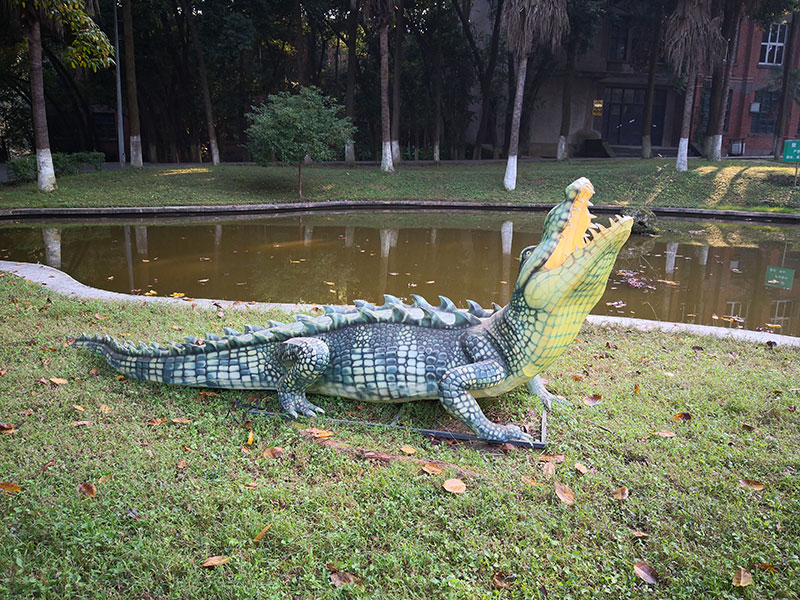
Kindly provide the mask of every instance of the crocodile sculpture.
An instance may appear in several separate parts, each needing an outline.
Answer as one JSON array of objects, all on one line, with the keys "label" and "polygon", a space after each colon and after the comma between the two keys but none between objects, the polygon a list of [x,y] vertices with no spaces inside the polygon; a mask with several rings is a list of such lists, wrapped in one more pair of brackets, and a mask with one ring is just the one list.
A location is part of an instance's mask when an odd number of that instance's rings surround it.
[{"label": "crocodile sculpture", "polygon": [[525,383],[548,403],[552,398],[538,378],[576,336],[584,320],[604,292],[610,270],[632,227],[631,217],[612,218],[609,228],[594,222],[589,210],[594,189],[588,179],[580,178],[565,189],[566,198],[547,214],[541,243],[522,250],[518,275],[509,305],[489,311],[469,300],[469,310],[459,310],[445,297],[436,308],[417,295],[410,306],[389,295],[381,307],[357,300],[354,308],[326,306],[324,315],[313,317],[298,314],[293,324],[270,322],[269,327],[247,326],[243,334],[226,328],[224,337],[186,338],[185,344],[172,343],[168,346],[121,343],[113,338],[81,335],[74,343],[104,357],[114,369],[136,379],[197,387],[277,390],[279,406],[293,416],[312,416],[324,412],[305,397],[308,392],[374,402],[394,403],[437,398],[447,412],[464,422],[478,437],[491,441],[532,441],[518,426],[494,424],[483,413],[475,398],[497,396]]}]

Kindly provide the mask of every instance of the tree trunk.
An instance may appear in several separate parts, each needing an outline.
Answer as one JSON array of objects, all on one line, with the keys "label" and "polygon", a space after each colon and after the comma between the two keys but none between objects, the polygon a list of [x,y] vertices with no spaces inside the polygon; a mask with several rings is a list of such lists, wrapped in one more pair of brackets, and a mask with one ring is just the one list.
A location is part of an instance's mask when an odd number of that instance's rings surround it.
[{"label": "tree trunk", "polygon": [[722,37],[728,41],[728,60],[724,62],[721,56],[714,66],[708,125],[708,132],[706,140],[706,154],[708,159],[712,161],[721,161],[721,155],[722,137],[729,89],[739,28],[743,5],[739,0],[727,0],[725,10],[722,27]]},{"label": "tree trunk", "polygon": [[128,103],[129,131],[130,161],[133,168],[142,168],[142,149],[135,66],[135,59],[132,16],[132,0],[122,0],[123,16],[123,27],[125,47],[125,63]]},{"label": "tree trunk", "polygon": [[779,108],[776,124],[775,138],[773,152],[774,160],[781,160],[783,151],[784,142],[786,138],[785,133],[789,113],[790,87],[792,75],[792,59],[794,52],[798,28],[800,27],[800,14],[793,12],[791,23],[789,27],[788,37],[784,51],[782,83]]},{"label": "tree trunk", "polygon": [[567,50],[567,56],[566,69],[562,97],[562,115],[557,152],[557,160],[561,161],[569,158],[568,145],[568,137],[570,132],[571,122],[571,109],[572,91],[574,79],[576,55],[576,49],[574,44],[570,44]]},{"label": "tree trunk", "polygon": [[390,125],[389,94],[388,42],[388,25],[383,24],[379,28],[380,56],[380,72],[382,143],[381,154],[381,170],[385,172],[394,172],[394,168],[392,159]]},{"label": "tree trunk", "polygon": [[33,20],[26,29],[29,45],[32,114],[34,130],[34,139],[37,161],[37,186],[39,191],[46,192],[54,191],[57,187],[49,140],[44,93],[41,34],[40,24],[38,20]]},{"label": "tree trunk", "polygon": [[689,141],[696,82],[696,70],[692,69],[688,75],[682,119],[681,130],[681,135],[676,163],[676,171],[682,172],[687,170],[688,166],[688,147]]},{"label": "tree trunk", "polygon": [[405,28],[404,19],[404,0],[396,0],[396,20],[394,61],[392,87],[391,124],[391,138],[392,158],[395,163],[399,163],[402,159],[399,143],[400,111],[401,97],[401,77],[402,55],[402,47]]},{"label": "tree trunk", "polygon": [[[350,0],[350,11],[347,18],[347,46],[348,50],[347,67],[346,114],[353,122],[355,117],[354,110],[354,103],[357,63],[357,58],[356,49],[358,30],[358,0]],[[345,147],[345,160],[348,165],[354,165],[355,161],[354,142],[348,141]]]},{"label": "tree trunk", "polygon": [[303,20],[301,0],[295,0],[295,10],[296,34],[295,41],[296,51],[297,81],[300,86],[307,84],[306,66],[307,60],[307,50],[306,41],[303,28]]},{"label": "tree trunk", "polygon": [[298,198],[302,198],[302,162],[304,161],[298,161]]},{"label": "tree trunk", "polygon": [[514,110],[513,112],[507,164],[504,179],[504,188],[510,191],[515,189],[516,185],[517,169],[517,161],[519,133],[525,82],[527,67],[527,57],[523,56],[518,61],[518,72],[517,87],[514,102]]},{"label": "tree trunk", "polygon": [[434,121],[433,159],[436,165],[440,165],[440,147],[442,119],[441,104],[442,100],[441,96],[442,90],[441,55],[441,44],[438,35],[434,42],[434,55],[433,59],[434,63],[433,67],[434,77]]},{"label": "tree trunk", "polygon": [[202,90],[209,140],[209,144],[213,165],[219,165],[220,161],[219,153],[213,117],[213,111],[205,64],[198,31],[189,4],[186,0],[182,0],[182,4],[187,21],[190,39],[194,49],[198,67],[198,74]]},{"label": "tree trunk", "polygon": [[650,50],[647,89],[645,101],[645,110],[643,118],[642,129],[641,156],[644,160],[652,158],[651,134],[655,88],[655,78],[657,70],[658,58],[661,51],[661,42],[663,31],[663,20],[662,16],[663,6],[659,1],[655,33]]}]

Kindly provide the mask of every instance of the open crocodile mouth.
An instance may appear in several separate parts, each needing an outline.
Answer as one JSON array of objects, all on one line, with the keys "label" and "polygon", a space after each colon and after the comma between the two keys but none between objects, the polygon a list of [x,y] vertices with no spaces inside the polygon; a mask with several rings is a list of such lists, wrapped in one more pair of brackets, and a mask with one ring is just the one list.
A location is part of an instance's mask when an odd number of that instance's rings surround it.
[{"label": "open crocodile mouth", "polygon": [[554,269],[561,266],[571,255],[600,249],[604,246],[616,246],[612,242],[617,241],[622,233],[626,239],[632,223],[632,218],[616,215],[610,219],[610,223],[608,227],[594,221],[596,217],[589,212],[589,208],[593,205],[590,199],[594,193],[594,188],[588,180],[584,180],[573,202],[565,224],[558,237],[558,243],[542,267],[542,271]]}]

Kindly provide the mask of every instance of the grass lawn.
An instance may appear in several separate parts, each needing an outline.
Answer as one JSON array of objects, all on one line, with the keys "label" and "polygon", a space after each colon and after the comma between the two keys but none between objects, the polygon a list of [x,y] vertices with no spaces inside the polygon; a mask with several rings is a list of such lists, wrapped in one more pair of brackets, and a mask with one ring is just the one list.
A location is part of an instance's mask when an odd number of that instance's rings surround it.
[{"label": "grass lawn", "polygon": [[[393,175],[382,174],[377,167],[307,167],[303,169],[304,201],[431,200],[498,202],[551,203],[561,199],[565,186],[578,177],[587,175],[595,185],[597,204],[641,205],[795,212],[800,208],[800,191],[792,188],[793,167],[768,162],[726,161],[714,163],[698,160],[690,161],[690,170],[681,174],[674,172],[674,159],[632,160],[519,163],[518,188],[512,193],[502,188],[504,164],[459,164],[421,167],[403,166]],[[74,207],[284,203],[297,201],[297,170],[292,167],[264,167],[233,165],[149,168],[143,170],[103,171],[59,178],[59,189],[49,195],[37,192],[34,184],[0,186],[0,208],[31,207]]]},{"label": "grass lawn", "polygon": [[[182,307],[138,306],[62,297],[8,274],[0,274],[0,390],[0,421],[14,424],[14,432],[0,435],[0,481],[19,485],[21,492],[0,492],[0,597],[31,598],[590,598],[797,598],[800,593],[800,412],[798,351],[679,335],[587,328],[547,374],[551,389],[571,400],[550,415],[550,454],[565,455],[549,477],[537,451],[490,452],[477,446],[438,444],[412,433],[310,421],[288,422],[252,416],[251,430],[227,412],[234,400],[248,401],[250,394],[228,391],[206,396],[192,389],[120,380],[100,359],[65,345],[66,337],[84,330],[159,342],[267,318],[233,310],[224,315]],[[534,421],[539,402],[519,390],[483,405],[493,421]],[[332,417],[390,422],[398,407],[316,398]],[[418,426],[446,428],[451,421],[434,401],[409,404],[402,421]],[[400,455],[403,444],[415,447],[417,460],[367,461],[352,454],[354,448]],[[302,430],[315,425],[333,431],[338,449],[304,437]],[[660,577],[650,586],[633,574],[636,561],[646,561]],[[739,565],[753,574],[752,586],[734,589],[731,581]],[[461,478],[467,491],[456,496],[441,487],[446,478]],[[555,494],[555,482],[570,486],[576,498],[570,507]],[[331,583],[333,572],[353,574],[356,583],[337,588]],[[444,473],[429,475],[421,469],[426,460],[445,461]],[[219,567],[202,569],[201,562],[214,555],[230,558]],[[280,458],[263,457],[266,449],[279,446],[286,450]],[[581,400],[589,394],[602,394],[601,403],[590,407]],[[97,490],[90,499],[77,491],[84,482]],[[628,487],[629,498],[616,501],[613,490]],[[681,411],[692,414],[689,421],[672,421]]]}]

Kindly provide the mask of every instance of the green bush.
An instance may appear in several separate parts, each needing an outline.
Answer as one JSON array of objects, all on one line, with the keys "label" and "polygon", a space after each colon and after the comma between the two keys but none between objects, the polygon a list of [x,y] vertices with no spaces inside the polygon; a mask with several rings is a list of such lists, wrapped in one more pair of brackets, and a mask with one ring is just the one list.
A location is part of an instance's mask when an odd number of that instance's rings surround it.
[{"label": "green bush", "polygon": [[35,156],[31,155],[8,159],[7,166],[12,180],[19,181],[35,181],[37,176],[37,168]]},{"label": "green bush", "polygon": [[[60,153],[53,153],[52,156],[55,172],[57,176],[78,174],[83,167],[92,167],[96,170],[100,170],[105,162],[104,152],[82,152],[70,154]],[[37,179],[37,167],[35,154],[9,159],[7,164],[12,180],[22,182],[31,182]]]}]

